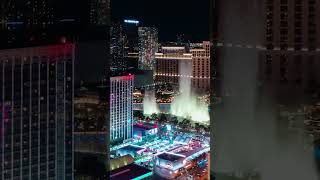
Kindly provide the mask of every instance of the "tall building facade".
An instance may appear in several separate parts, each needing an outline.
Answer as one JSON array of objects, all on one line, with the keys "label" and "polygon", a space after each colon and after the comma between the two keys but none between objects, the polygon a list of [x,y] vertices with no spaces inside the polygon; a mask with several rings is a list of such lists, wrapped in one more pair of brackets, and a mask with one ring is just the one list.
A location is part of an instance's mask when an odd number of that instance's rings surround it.
[{"label": "tall building facade", "polygon": [[155,65],[155,54],[158,50],[158,32],[157,28],[153,27],[139,27],[138,34],[139,32],[139,68],[145,70],[153,70]]},{"label": "tall building facade", "polygon": [[111,27],[110,30],[111,36],[110,47],[111,63],[110,65],[111,71],[122,71],[126,70],[127,64],[124,57],[125,57],[125,48],[124,50],[125,44],[125,36],[123,28],[122,23],[118,22],[113,22]]},{"label": "tall building facade", "polygon": [[139,21],[133,20],[128,20],[126,19],[122,22],[116,21],[112,23],[111,30],[111,48],[110,48],[112,60],[111,58],[111,71],[117,72],[126,71],[133,65],[131,64],[135,64],[139,57],[136,55],[139,55],[139,46],[138,39],[139,41],[138,31]]},{"label": "tall building facade", "polygon": [[210,88],[210,43],[209,41],[205,41],[205,42],[194,44],[191,46],[192,60],[192,64],[193,66],[192,71],[192,75],[193,77],[191,83],[194,88],[194,90],[200,93],[209,92]]},{"label": "tall building facade", "polygon": [[186,53],[185,48],[186,47],[178,46],[162,46],[161,50],[163,51],[160,53],[156,53],[155,56],[156,61],[155,70],[155,82],[160,83],[162,83],[179,84],[179,80],[182,75],[181,74],[180,63],[183,62],[187,63],[191,68],[192,64],[192,54],[190,53]]},{"label": "tall building facade", "polygon": [[110,14],[110,0],[90,0],[90,14],[89,12],[90,20],[90,24],[99,25],[105,25],[109,24]]},{"label": "tall building facade", "polygon": [[261,52],[260,65],[260,79],[263,84],[269,84],[276,89],[274,90],[281,95],[296,93],[310,93],[318,88],[320,83],[320,72],[316,69],[320,69],[319,57],[320,59],[320,41],[319,37],[320,33],[320,13],[317,7],[320,7],[320,2],[312,0],[304,1],[286,1],[264,0],[264,23],[265,27],[264,40],[266,51]]},{"label": "tall building facade", "polygon": [[12,29],[11,25],[23,24],[25,27],[32,28],[38,28],[45,29],[49,27],[50,25],[54,24],[54,11],[52,2],[48,0],[27,0],[21,1],[7,0],[3,5],[3,13],[5,17],[4,18],[6,22],[7,26],[7,28]]},{"label": "tall building facade", "polygon": [[[40,38],[47,35],[47,34],[39,32],[47,30],[55,24],[55,19],[52,1],[46,0],[22,0],[20,1],[8,0],[6,1],[2,1],[0,7],[0,19],[1,23],[0,27],[2,30],[0,34],[1,41],[0,46],[9,47],[15,47],[20,46],[21,48],[23,43],[24,44],[34,38],[30,37],[36,35]],[[37,30],[37,33],[30,33],[30,31],[34,31]]]},{"label": "tall building facade", "polygon": [[133,96],[134,76],[129,74],[125,76],[117,76],[111,77],[110,82],[110,120],[111,118],[110,125],[110,141],[126,140],[127,139],[132,138],[133,116],[133,108],[132,110]]},{"label": "tall building facade", "polygon": [[156,53],[155,80],[157,82],[179,84],[179,79],[182,75],[182,70],[180,65],[183,61],[190,65],[191,73],[190,71],[191,84],[193,91],[199,93],[205,93],[209,92],[210,88],[210,42],[206,41],[200,43],[191,43],[190,45],[191,49],[189,53],[184,46],[163,46],[161,49],[161,53]]},{"label": "tall building facade", "polygon": [[1,136],[0,140],[1,144],[1,169],[1,179],[49,179],[53,180],[57,179],[68,180],[73,180],[73,78],[74,48],[74,44],[57,45],[16,49],[0,50],[0,57],[1,89],[0,104]]},{"label": "tall building facade", "polygon": [[138,53],[139,51],[138,41],[139,39],[138,31],[139,25],[140,22],[136,20],[131,20],[125,19],[124,22],[123,26],[125,39],[125,56],[127,56],[129,52],[130,53]]}]

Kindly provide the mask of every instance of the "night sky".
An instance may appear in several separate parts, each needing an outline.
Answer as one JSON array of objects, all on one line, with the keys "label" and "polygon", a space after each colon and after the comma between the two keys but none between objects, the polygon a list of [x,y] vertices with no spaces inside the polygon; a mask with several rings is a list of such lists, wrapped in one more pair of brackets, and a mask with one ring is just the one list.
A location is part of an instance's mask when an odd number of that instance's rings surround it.
[{"label": "night sky", "polygon": [[209,35],[209,0],[197,0],[199,1],[191,0],[111,0],[111,9],[112,19],[117,18],[133,18],[142,21],[144,26],[156,26],[159,30],[159,35],[160,41],[176,41],[176,34],[185,34],[190,37],[192,41],[197,41],[208,40]]}]

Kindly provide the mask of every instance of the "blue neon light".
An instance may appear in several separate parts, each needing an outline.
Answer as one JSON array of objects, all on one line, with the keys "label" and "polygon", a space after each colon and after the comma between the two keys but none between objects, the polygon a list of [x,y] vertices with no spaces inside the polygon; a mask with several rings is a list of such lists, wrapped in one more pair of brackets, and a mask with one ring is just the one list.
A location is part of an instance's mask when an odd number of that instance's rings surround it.
[{"label": "blue neon light", "polygon": [[124,20],[125,23],[138,24],[139,24],[139,21],[135,20]]},{"label": "blue neon light", "polygon": [[152,172],[147,173],[145,174],[132,179],[130,180],[141,180],[152,175]]}]

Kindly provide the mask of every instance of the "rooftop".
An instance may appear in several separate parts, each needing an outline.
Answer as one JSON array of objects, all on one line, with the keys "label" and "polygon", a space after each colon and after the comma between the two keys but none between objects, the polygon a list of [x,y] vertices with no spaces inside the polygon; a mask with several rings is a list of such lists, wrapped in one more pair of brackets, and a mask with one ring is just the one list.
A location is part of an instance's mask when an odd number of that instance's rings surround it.
[{"label": "rooftop", "polygon": [[110,179],[113,180],[119,180],[134,179],[140,177],[144,177],[151,176],[153,172],[148,169],[138,165],[134,164],[130,164],[130,165],[125,166],[114,170],[110,172]]},{"label": "rooftop", "polygon": [[195,148],[191,150],[190,149],[186,151],[181,151],[176,153],[179,154],[186,156],[187,157],[188,157],[197,153],[198,152],[200,152],[206,149],[202,147],[198,147],[200,148]]},{"label": "rooftop", "polygon": [[156,128],[156,127],[149,125],[142,125],[137,124],[133,125],[134,130],[150,130]]},{"label": "rooftop", "polygon": [[111,171],[128,165],[133,163],[134,161],[133,157],[130,155],[126,155],[118,158],[112,159],[110,159],[110,169]]},{"label": "rooftop", "polygon": [[130,145],[126,145],[128,146],[125,146],[119,149],[120,150],[135,151],[135,152],[141,150],[145,148],[142,147]]},{"label": "rooftop", "polygon": [[163,153],[159,155],[158,154],[158,158],[173,162],[174,161],[176,161],[185,157],[179,155],[168,153]]}]

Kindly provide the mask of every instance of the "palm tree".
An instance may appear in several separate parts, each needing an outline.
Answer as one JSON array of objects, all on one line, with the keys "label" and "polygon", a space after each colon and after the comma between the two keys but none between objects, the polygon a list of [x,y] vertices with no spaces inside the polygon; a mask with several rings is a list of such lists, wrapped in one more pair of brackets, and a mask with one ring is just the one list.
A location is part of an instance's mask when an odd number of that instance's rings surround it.
[{"label": "palm tree", "polygon": [[161,114],[159,118],[159,122],[162,123],[167,121],[167,118],[165,114]]},{"label": "palm tree", "polygon": [[134,111],[134,117],[137,117],[139,119],[143,119],[144,117],[143,113],[140,111]]},{"label": "palm tree", "polygon": [[190,127],[190,123],[192,122],[188,119],[183,119],[182,124],[183,127],[185,128]]},{"label": "palm tree", "polygon": [[151,119],[154,120],[158,117],[156,113],[154,113],[151,115]]},{"label": "palm tree", "polygon": [[178,124],[178,120],[176,116],[175,116],[171,118],[171,123],[176,126]]},{"label": "palm tree", "polygon": [[195,123],[195,125],[194,126],[196,131],[199,131],[200,130],[200,126],[199,123]]}]

